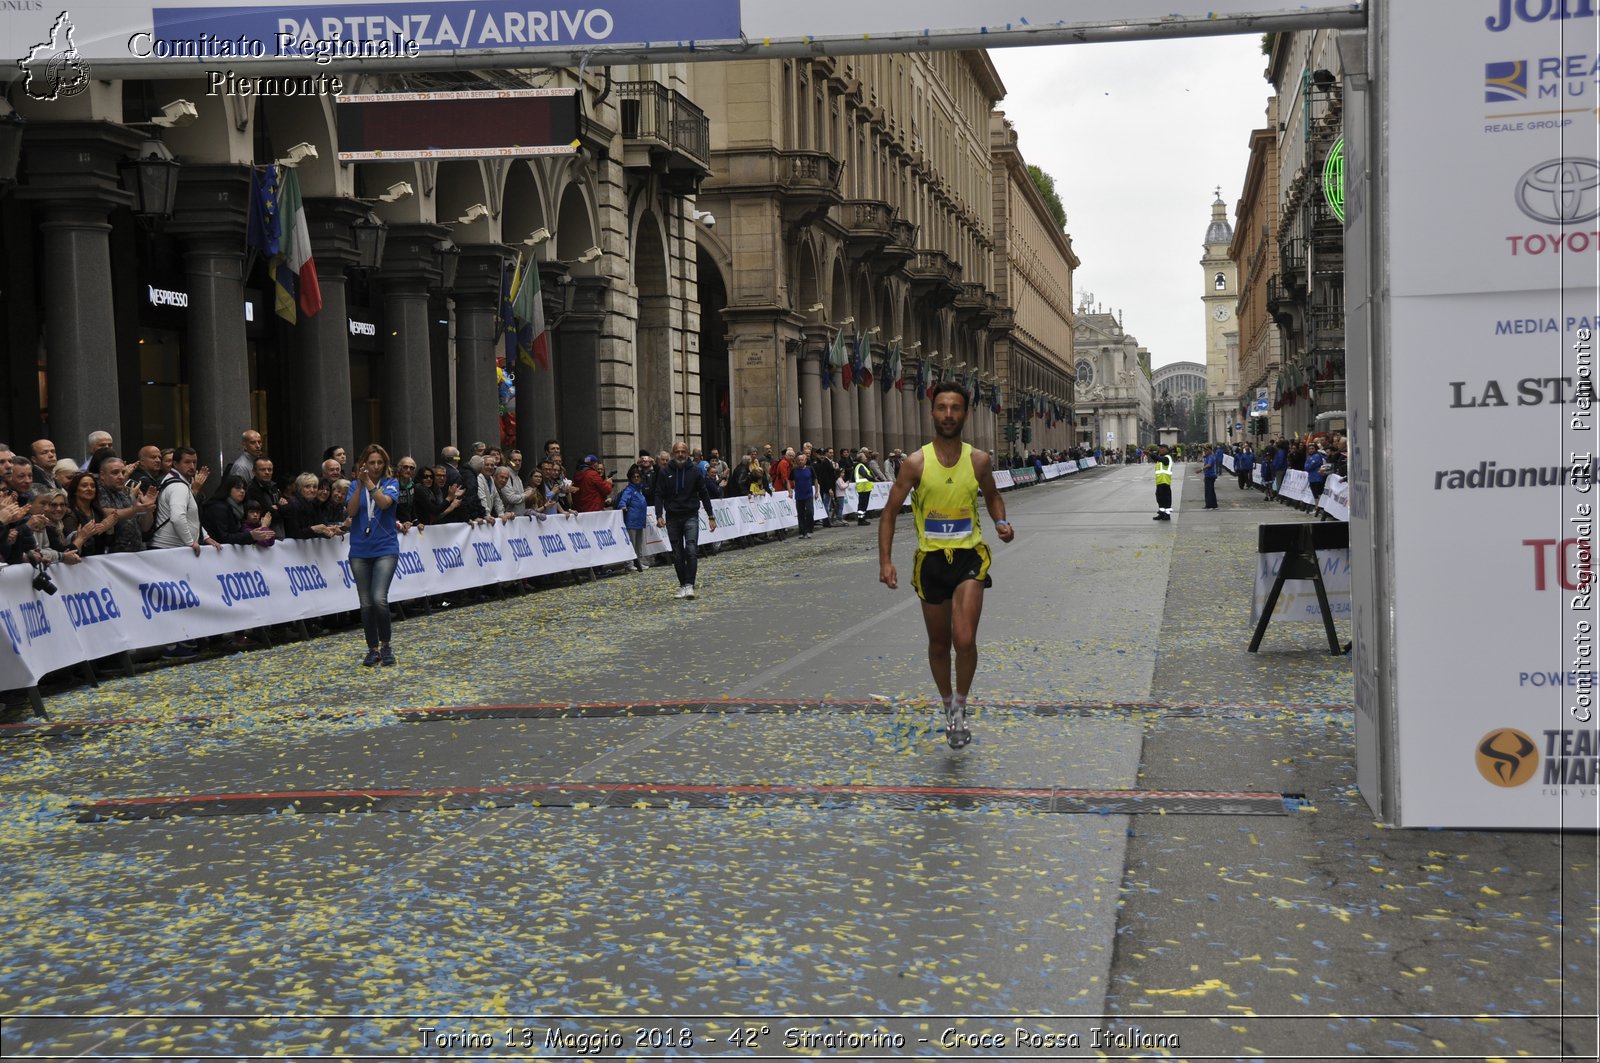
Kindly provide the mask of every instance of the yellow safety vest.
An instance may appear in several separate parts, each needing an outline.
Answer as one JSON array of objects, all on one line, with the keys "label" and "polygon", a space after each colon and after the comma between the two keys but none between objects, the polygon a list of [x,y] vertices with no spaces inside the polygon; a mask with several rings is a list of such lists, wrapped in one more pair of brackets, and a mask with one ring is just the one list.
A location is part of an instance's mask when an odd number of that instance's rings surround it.
[{"label": "yellow safety vest", "polygon": [[870,468],[864,463],[858,462],[855,468],[855,479],[857,492],[871,491],[874,480]]},{"label": "yellow safety vest", "polygon": [[912,508],[920,552],[976,548],[984,542],[976,508],[980,488],[971,460],[972,444],[963,443],[960,457],[954,467],[943,466],[935,454],[933,443],[922,446],[923,470],[912,496]]},{"label": "yellow safety vest", "polygon": [[1172,457],[1157,457],[1155,464],[1155,484],[1160,485],[1172,485]]}]

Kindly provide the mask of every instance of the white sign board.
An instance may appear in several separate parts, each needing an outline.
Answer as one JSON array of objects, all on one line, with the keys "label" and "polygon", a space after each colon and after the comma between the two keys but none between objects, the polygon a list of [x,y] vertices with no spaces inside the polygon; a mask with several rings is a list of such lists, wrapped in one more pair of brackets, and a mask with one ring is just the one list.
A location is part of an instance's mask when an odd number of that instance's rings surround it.
[{"label": "white sign board", "polygon": [[[1404,826],[1596,828],[1595,614],[1591,587],[1596,433],[1592,400],[1593,327],[1600,296],[1600,146],[1596,133],[1596,27],[1592,5],[1501,0],[1408,0],[1374,7],[1383,61],[1376,73],[1388,111],[1381,171],[1389,253],[1387,304],[1380,304],[1380,390],[1392,396],[1385,451],[1399,458],[1385,493],[1393,510],[1393,567],[1391,672],[1384,683],[1358,682],[1358,700],[1370,720],[1375,699],[1394,698],[1387,715],[1397,752],[1381,741],[1361,745],[1397,759],[1398,803],[1387,814]],[[1364,520],[1362,501],[1352,497],[1352,525]],[[1362,787],[1374,803],[1373,778],[1363,772]]]}]

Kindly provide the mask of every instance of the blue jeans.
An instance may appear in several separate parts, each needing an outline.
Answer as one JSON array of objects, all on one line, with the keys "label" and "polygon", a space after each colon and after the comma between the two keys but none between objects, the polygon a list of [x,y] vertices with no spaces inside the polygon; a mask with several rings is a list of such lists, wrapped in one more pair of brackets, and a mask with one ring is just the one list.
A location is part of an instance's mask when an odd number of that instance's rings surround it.
[{"label": "blue jeans", "polygon": [[696,580],[698,560],[699,510],[684,516],[666,515],[666,529],[672,550],[674,566],[680,585],[692,585]]},{"label": "blue jeans", "polygon": [[381,644],[387,645],[391,639],[391,617],[388,601],[389,588],[397,566],[398,554],[369,558],[350,558],[350,566],[358,595],[362,623],[368,645],[375,648]]}]

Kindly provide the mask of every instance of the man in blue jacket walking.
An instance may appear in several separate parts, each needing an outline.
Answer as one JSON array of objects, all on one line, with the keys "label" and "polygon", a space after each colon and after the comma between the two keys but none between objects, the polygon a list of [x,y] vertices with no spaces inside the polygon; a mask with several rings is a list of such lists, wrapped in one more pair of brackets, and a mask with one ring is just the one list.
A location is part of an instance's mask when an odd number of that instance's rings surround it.
[{"label": "man in blue jacket walking", "polygon": [[690,461],[688,444],[681,440],[673,444],[670,462],[657,473],[654,507],[658,526],[667,530],[680,587],[675,598],[694,599],[698,557],[699,511],[702,507],[708,518],[710,531],[716,531],[716,522],[705,480],[696,464]]}]

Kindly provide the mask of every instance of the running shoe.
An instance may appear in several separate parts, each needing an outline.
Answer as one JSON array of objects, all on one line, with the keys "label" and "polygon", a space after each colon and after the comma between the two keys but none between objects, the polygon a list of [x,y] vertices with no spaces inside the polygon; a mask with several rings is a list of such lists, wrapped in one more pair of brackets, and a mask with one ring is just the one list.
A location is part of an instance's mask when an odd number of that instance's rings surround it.
[{"label": "running shoe", "polygon": [[959,706],[953,703],[945,711],[946,733],[948,745],[953,749],[959,749],[971,742],[971,733],[967,726],[965,706]]}]

